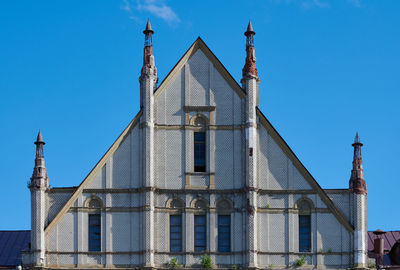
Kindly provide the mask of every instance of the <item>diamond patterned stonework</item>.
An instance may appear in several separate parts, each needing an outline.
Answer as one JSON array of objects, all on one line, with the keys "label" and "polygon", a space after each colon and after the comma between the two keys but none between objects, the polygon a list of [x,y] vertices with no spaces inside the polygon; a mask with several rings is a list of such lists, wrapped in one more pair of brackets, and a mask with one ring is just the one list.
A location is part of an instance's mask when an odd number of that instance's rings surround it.
[{"label": "diamond patterned stonework", "polygon": [[[143,65],[139,76],[141,109],[79,186],[77,179],[71,179],[74,187],[50,188],[45,162],[43,135],[39,133],[37,140],[34,172],[29,182],[31,197],[31,245],[29,250],[23,251],[23,269],[157,269],[174,268],[176,260],[184,269],[200,268],[202,255],[209,255],[215,269],[273,269],[296,268],[300,259],[304,258],[304,265],[299,269],[334,269],[365,268],[367,251],[367,193],[361,158],[361,143],[358,136],[353,146],[355,150],[349,188],[329,190],[322,189],[259,109],[259,91],[274,91],[266,86],[261,89],[256,66],[254,37],[255,33],[250,23],[246,33],[245,65],[242,71],[243,76],[240,86],[200,38],[196,40],[163,81],[159,85],[153,50],[153,30],[149,21],[144,31],[145,41]],[[339,185],[347,183],[347,179],[338,179]]]}]

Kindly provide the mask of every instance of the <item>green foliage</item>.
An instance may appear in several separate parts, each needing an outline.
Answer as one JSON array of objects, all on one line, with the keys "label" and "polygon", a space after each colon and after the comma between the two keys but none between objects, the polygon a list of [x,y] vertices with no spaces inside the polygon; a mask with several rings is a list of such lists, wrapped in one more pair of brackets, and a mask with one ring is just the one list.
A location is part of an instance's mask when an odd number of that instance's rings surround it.
[{"label": "green foliage", "polygon": [[368,262],[368,268],[372,269],[376,269],[376,265],[374,261],[370,260]]},{"label": "green foliage", "polygon": [[268,208],[270,208],[270,204],[269,203],[265,206]]},{"label": "green foliage", "polygon": [[273,264],[269,264],[268,267],[268,269],[273,269],[274,267],[274,265]]},{"label": "green foliage", "polygon": [[201,259],[200,263],[203,268],[208,269],[212,269],[213,267],[213,263],[211,258],[210,255],[206,254],[202,256],[201,255]]},{"label": "green foliage", "polygon": [[175,269],[180,267],[181,265],[178,260],[178,259],[174,257],[172,258],[167,262],[165,264],[167,268],[171,269]]},{"label": "green foliage", "polygon": [[238,270],[242,269],[242,265],[240,264],[234,264],[234,266],[233,264],[231,268],[235,270],[237,269]]},{"label": "green foliage", "polygon": [[332,253],[332,249],[330,247],[328,250],[328,253]]},{"label": "green foliage", "polygon": [[324,251],[322,247],[320,250],[320,253],[324,253]]},{"label": "green foliage", "polygon": [[307,256],[303,255],[298,259],[297,260],[295,264],[298,268],[299,267],[303,266],[306,262],[306,257]]}]

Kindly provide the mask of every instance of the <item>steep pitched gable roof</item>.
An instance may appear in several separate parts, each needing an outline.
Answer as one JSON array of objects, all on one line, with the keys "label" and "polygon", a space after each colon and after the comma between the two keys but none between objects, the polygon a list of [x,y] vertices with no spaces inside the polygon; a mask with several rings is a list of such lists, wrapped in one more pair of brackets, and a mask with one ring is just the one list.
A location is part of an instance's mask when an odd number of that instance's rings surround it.
[{"label": "steep pitched gable roof", "polygon": [[167,75],[156,90],[154,95],[157,96],[171,83],[178,73],[184,66],[188,61],[197,51],[197,50],[201,50],[208,59],[212,62],[214,66],[226,81],[231,88],[240,96],[238,97],[244,98],[245,94],[240,85],[236,81],[233,77],[214,54],[199,36]]},{"label": "steep pitched gable roof", "polygon": [[[353,232],[354,228],[332,201],[301,162],[283,139],[259,109],[257,107],[257,112],[261,123],[271,135],[282,150],[288,157],[314,190],[318,193],[323,201],[339,221],[349,232]],[[245,93],[240,86],[215,55],[212,52],[199,36],[182,57],[168,74],[155,91],[156,96],[160,94],[172,81],[185,64],[196,51],[200,49],[212,63],[231,87],[241,98],[245,98]],[[96,165],[71,196],[56,216],[45,229],[45,232],[48,233],[68,210],[76,200],[83,190],[90,182],[101,168],[103,167],[110,156],[112,156],[129,132],[136,124],[140,117],[142,112],[140,111],[125,129]]]},{"label": "steep pitched gable roof", "polygon": [[140,110],[138,113],[125,129],[123,131],[112,145],[98,162],[95,166],[81,183],[76,189],[66,203],[54,218],[45,229],[46,234],[50,232],[50,231],[62,217],[66,213],[82,192],[85,187],[90,183],[105,164],[108,159],[112,156],[124,140],[131,130],[135,127],[139,120],[142,113]]},{"label": "steep pitched gable roof", "polygon": [[288,145],[272,125],[264,115],[258,107],[257,109],[257,114],[259,118],[261,123],[279,146],[286,155],[310,185],[319,195],[322,200],[327,206],[335,216],[340,223],[350,232],[354,232],[354,228],[332,201],[314,178],[301,162]]}]

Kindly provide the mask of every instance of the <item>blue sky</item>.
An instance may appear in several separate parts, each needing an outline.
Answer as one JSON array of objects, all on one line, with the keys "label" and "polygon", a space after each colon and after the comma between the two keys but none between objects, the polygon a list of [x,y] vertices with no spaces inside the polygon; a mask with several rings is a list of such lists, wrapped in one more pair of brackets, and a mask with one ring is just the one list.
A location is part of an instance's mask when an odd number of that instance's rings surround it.
[{"label": "blue sky", "polygon": [[255,37],[257,63],[260,79],[260,108],[310,172],[323,188],[347,188],[350,175],[352,156],[351,144],[357,130],[363,143],[364,171],[368,189],[368,229],[400,230],[400,217],[397,213],[399,145],[400,53],[399,16],[400,0],[297,0],[219,1],[108,0],[86,1],[2,1],[0,3],[0,140],[2,144],[0,168],[2,185],[0,200],[2,215],[0,229],[28,229],[30,225],[30,195],[26,185],[32,173],[35,151],[33,142],[40,127],[46,142],[45,152],[50,184],[54,186],[74,186],[79,184],[139,110],[139,88],[138,79],[142,62],[143,30],[146,20],[150,18],[154,31],[154,51],[160,82],[199,35],[239,83],[244,62],[245,38],[243,34],[250,18],[257,33]]}]

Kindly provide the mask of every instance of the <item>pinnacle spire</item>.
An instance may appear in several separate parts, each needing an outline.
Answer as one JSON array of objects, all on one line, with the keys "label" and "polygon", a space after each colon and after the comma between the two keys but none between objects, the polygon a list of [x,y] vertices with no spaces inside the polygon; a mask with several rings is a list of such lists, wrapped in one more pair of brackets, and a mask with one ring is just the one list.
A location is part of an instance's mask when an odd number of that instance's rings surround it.
[{"label": "pinnacle spire", "polygon": [[251,21],[252,20],[249,20],[248,27],[247,26],[247,31],[245,32],[245,36],[249,36],[247,35],[251,34],[255,35],[255,33],[252,26]]},{"label": "pinnacle spire", "polygon": [[242,71],[243,78],[250,75],[251,76],[258,77],[258,74],[255,63],[256,63],[255,51],[254,42],[254,37],[255,33],[252,25],[250,20],[248,25],[247,30],[244,34],[246,37],[246,57],[245,64]]},{"label": "pinnacle spire", "polygon": [[357,144],[361,143],[360,140],[360,138],[358,132],[356,132],[356,135],[354,140],[354,144],[356,144],[357,142]]},{"label": "pinnacle spire", "polygon": [[361,142],[358,132],[357,132],[355,137],[354,142],[352,145],[354,148],[353,160],[352,165],[351,177],[349,183],[349,185],[350,189],[354,192],[358,194],[365,194],[367,193],[366,184],[363,173],[362,159],[361,148],[363,145]]},{"label": "pinnacle spire", "polygon": [[36,141],[34,143],[36,146],[35,165],[31,179],[30,188],[48,188],[48,179],[47,172],[45,167],[44,152],[44,147],[43,147],[45,143],[43,140],[42,134],[40,130],[39,130]]},{"label": "pinnacle spire", "polygon": [[43,140],[41,131],[39,130],[37,137],[36,142],[33,143],[37,145],[39,144],[43,144],[44,146],[45,142]]},{"label": "pinnacle spire", "polygon": [[145,30],[142,32],[146,35],[148,33],[149,33],[153,34],[154,32],[151,27],[151,24],[149,19],[148,19]]}]

